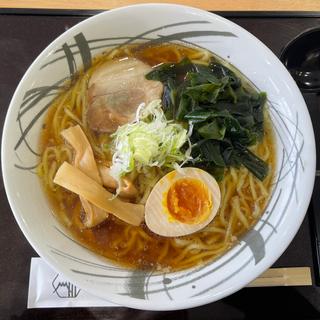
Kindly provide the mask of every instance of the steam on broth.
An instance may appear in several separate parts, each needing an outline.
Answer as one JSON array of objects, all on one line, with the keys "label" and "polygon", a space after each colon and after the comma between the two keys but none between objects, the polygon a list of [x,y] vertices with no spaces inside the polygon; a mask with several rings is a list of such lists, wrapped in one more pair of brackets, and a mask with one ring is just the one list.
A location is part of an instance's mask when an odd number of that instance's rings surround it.
[{"label": "steam on broth", "polygon": [[[70,231],[77,240],[96,253],[125,266],[142,269],[155,269],[168,268],[174,270],[184,269],[213,260],[237,243],[239,237],[252,228],[262,214],[270,195],[275,164],[275,144],[272,127],[267,110],[263,111],[263,135],[248,145],[249,149],[245,155],[257,161],[246,166],[238,164],[221,167],[217,166],[210,172],[220,179],[221,205],[215,217],[205,228],[183,237],[163,237],[151,232],[143,221],[138,227],[122,221],[112,214],[102,213],[92,213],[101,218],[95,218],[90,222],[83,209],[85,199],[53,182],[59,168],[65,161],[75,165],[75,150],[70,142],[61,133],[66,129],[79,125],[93,151],[92,156],[96,164],[98,176],[95,180],[112,193],[118,193],[117,197],[124,202],[143,206],[155,184],[174,168],[154,166],[131,171],[121,178],[120,187],[109,175],[114,159],[114,131],[101,130],[105,124],[100,123],[93,130],[90,121],[95,121],[95,112],[103,102],[96,102],[96,109],[87,110],[93,95],[88,94],[88,87],[92,79],[106,63],[113,63],[120,60],[124,63],[132,63],[149,72],[152,67],[160,67],[165,63],[179,64],[186,58],[200,69],[213,61],[221,62],[221,59],[204,49],[173,44],[162,44],[156,46],[130,45],[118,48],[95,58],[92,66],[89,70],[81,72],[73,82],[68,83],[53,102],[46,116],[39,144],[42,157],[38,172],[55,215]],[[165,84],[163,94],[157,80],[141,80],[141,72],[139,82],[146,81],[147,93],[154,92],[145,100],[150,103],[159,96],[163,98],[168,97]],[[118,110],[117,119],[121,116],[120,127],[134,120],[137,110]],[[254,166],[259,167],[259,159],[268,166],[269,170],[264,172],[259,180],[250,170],[255,170]],[[241,79],[243,88],[249,92],[256,92],[242,75],[236,75]],[[181,120],[174,119],[173,123],[179,124],[179,134],[189,130]],[[195,121],[194,133],[198,135],[204,134]],[[103,75],[113,82],[114,69],[109,75]],[[186,143],[180,150],[182,154],[189,150]],[[214,136],[212,140],[224,143],[221,137]],[[196,162],[186,162],[186,166],[197,166]],[[206,171],[206,165],[202,162],[198,166]],[[166,110],[165,114],[169,119],[172,114]],[[223,129],[220,122],[218,127],[224,136]],[[135,93],[131,92],[125,100],[129,99]],[[240,90],[229,87],[223,90]],[[196,144],[192,140],[195,135],[191,135],[191,143]],[[139,94],[134,99],[139,100]],[[213,127],[210,123],[206,126]]]}]

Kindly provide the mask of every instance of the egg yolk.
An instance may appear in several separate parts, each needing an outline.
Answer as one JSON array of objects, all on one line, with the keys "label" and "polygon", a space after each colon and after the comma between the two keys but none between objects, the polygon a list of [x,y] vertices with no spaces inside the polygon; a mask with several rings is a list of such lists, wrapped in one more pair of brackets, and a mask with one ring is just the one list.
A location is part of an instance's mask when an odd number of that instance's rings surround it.
[{"label": "egg yolk", "polygon": [[202,222],[210,213],[212,206],[212,198],[210,193],[206,185],[201,181],[197,179],[191,178],[181,178],[173,183],[166,194],[166,206],[169,213],[172,218],[181,222],[189,224],[193,224]]}]

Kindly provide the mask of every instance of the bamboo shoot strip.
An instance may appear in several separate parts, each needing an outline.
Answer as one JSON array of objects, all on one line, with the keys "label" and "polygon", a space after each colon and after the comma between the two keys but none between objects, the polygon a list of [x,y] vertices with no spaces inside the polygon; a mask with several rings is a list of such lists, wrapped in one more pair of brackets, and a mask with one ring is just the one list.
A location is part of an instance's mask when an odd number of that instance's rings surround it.
[{"label": "bamboo shoot strip", "polygon": [[[76,168],[79,168],[82,172],[101,184],[102,183],[94,156],[93,151],[89,142],[85,134],[79,125],[77,125],[61,131],[61,134],[66,141],[72,146],[75,151],[75,154],[73,164]],[[107,212],[95,206],[80,196],[80,200],[85,213],[83,220],[84,225],[89,228],[93,227],[105,220],[108,216]]]},{"label": "bamboo shoot strip", "polygon": [[80,170],[65,162],[64,162],[58,170],[53,182],[81,196],[96,206],[114,215],[120,219],[130,224],[137,226],[144,220],[144,206],[139,204],[135,204],[124,202],[117,198],[113,198],[114,195],[106,190],[97,182],[86,175]]}]

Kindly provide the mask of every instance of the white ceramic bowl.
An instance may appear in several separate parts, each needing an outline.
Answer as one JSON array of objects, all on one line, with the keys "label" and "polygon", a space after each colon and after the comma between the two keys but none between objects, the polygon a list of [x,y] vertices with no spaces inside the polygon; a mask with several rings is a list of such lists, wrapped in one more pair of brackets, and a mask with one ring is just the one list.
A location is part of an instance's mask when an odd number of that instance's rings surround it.
[{"label": "white ceramic bowl", "polygon": [[[251,34],[235,24],[219,16],[197,9],[183,6],[164,4],[146,4],[112,10],[93,17],[66,31],[43,51],[30,67],[21,81],[12,99],[5,122],[2,145],[2,164],[5,187],[14,216],[24,234],[36,251],[56,270],[63,273],[86,291],[115,303],[139,309],[164,310],[188,308],[208,303],[224,297],[243,287],[272,265],[287,247],[297,231],[304,217],[312,192],[315,174],[315,146],[313,130],[305,103],[293,79],[273,53]],[[262,217],[255,227],[242,238],[239,244],[216,261],[207,265],[181,272],[156,275],[140,271],[131,271],[108,263],[102,258],[85,249],[70,238],[67,231],[52,216],[38,178],[32,171],[38,162],[37,147],[39,133],[48,104],[56,93],[55,88],[84,65],[89,65],[92,56],[122,43],[146,41],[159,38],[186,41],[207,48],[233,64],[253,82],[258,89],[268,93],[270,112],[275,129],[277,142],[277,173],[271,201]]]}]

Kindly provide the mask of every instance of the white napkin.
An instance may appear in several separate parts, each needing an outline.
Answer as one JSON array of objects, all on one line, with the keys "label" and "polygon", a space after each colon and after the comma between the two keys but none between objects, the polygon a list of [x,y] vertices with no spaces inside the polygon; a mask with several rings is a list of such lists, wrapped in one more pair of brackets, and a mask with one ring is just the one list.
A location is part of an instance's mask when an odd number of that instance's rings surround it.
[{"label": "white napkin", "polygon": [[32,258],[30,272],[28,296],[28,301],[27,308],[46,308],[69,307],[97,307],[101,306],[106,307],[115,307],[120,306],[91,295],[72,283],[61,274],[57,273],[40,258]]}]

